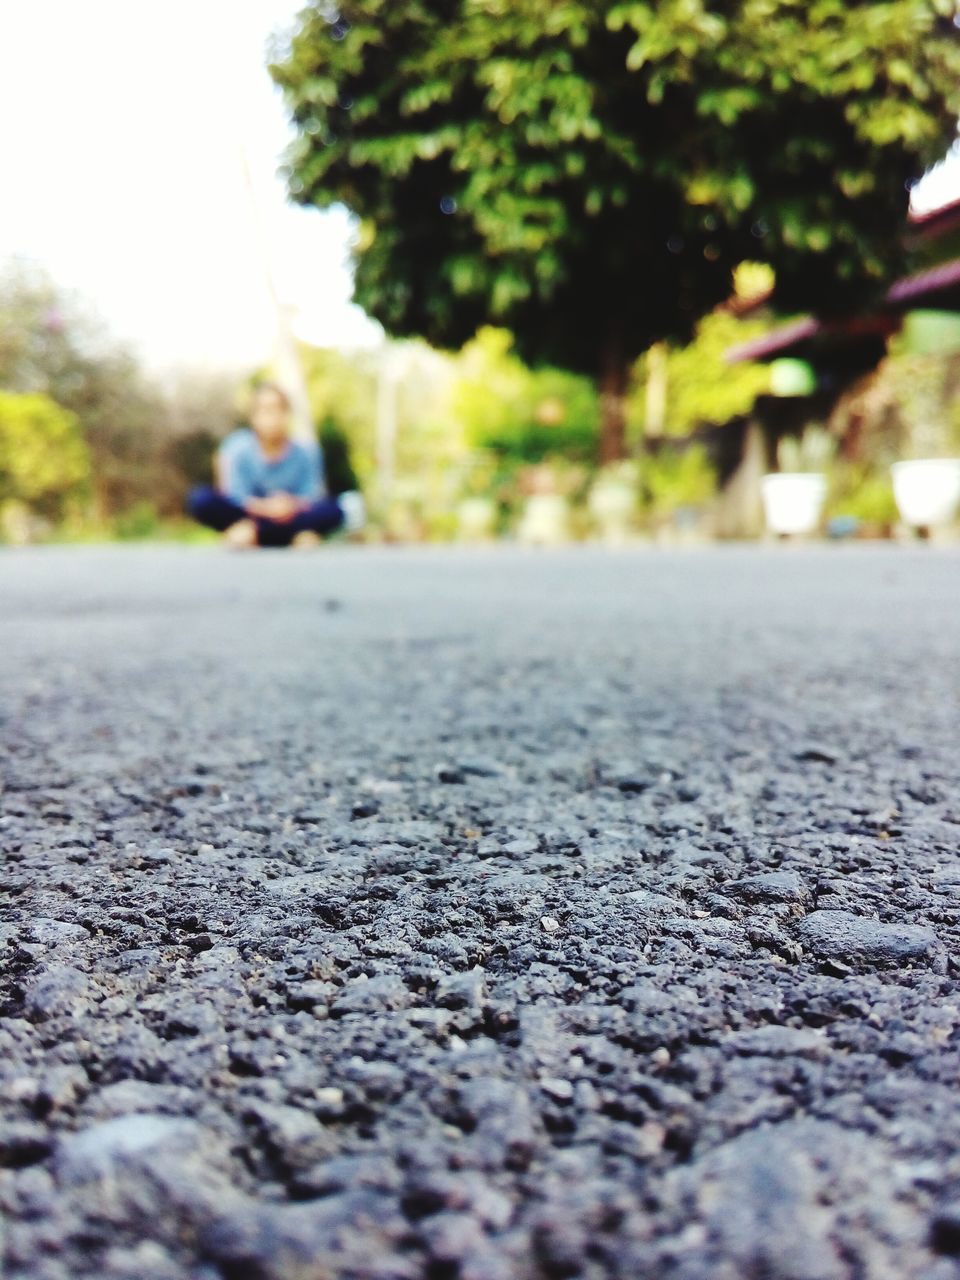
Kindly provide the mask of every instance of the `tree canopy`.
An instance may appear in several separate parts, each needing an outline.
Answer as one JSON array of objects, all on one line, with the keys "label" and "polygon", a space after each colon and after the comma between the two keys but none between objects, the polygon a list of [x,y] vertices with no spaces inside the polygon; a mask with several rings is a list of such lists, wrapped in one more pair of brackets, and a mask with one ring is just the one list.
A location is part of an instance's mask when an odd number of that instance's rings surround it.
[{"label": "tree canopy", "polygon": [[953,0],[663,0],[658,4],[614,0],[332,0],[304,9],[298,28],[271,66],[299,132],[288,159],[289,188],[297,202],[324,206],[341,201],[361,219],[356,249],[356,298],[392,335],[421,335],[439,346],[459,346],[490,321],[512,329],[521,357],[607,377],[608,392],[619,394],[630,362],[656,339],[688,340],[696,321],[729,293],[731,269],[743,259],[764,259],[777,269],[777,304],[784,309],[851,310],[901,267],[900,239],[909,183],[946,150],[956,126],[960,64]]}]

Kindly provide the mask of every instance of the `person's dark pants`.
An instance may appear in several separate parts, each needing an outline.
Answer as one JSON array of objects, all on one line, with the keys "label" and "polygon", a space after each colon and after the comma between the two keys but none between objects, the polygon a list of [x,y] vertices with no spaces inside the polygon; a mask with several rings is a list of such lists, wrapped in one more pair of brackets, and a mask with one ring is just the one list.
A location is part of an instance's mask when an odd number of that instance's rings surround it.
[{"label": "person's dark pants", "polygon": [[186,507],[191,517],[201,523],[222,533],[240,520],[253,519],[257,527],[259,545],[273,547],[287,546],[298,533],[309,530],[325,536],[341,526],[344,518],[340,506],[334,498],[323,498],[312,504],[289,520],[283,522],[261,517],[252,517],[239,505],[213,487],[203,486],[192,490],[188,497]]}]

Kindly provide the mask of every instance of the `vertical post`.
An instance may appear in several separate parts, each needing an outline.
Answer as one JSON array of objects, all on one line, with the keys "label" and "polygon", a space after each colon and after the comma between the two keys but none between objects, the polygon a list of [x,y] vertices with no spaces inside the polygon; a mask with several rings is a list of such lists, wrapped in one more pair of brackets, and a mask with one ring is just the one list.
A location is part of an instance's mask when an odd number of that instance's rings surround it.
[{"label": "vertical post", "polygon": [[663,435],[666,423],[667,389],[667,350],[665,342],[656,342],[647,350],[647,378],[645,392],[645,412],[644,435],[647,440],[655,440]]},{"label": "vertical post", "polygon": [[273,363],[277,378],[291,398],[293,436],[303,443],[316,443],[316,436],[309,400],[308,388],[291,321],[292,308],[282,303],[277,292],[272,266],[269,239],[255,187],[245,146],[240,143],[240,158],[245,187],[248,195],[256,231],[259,253],[266,283],[276,316],[276,331]]},{"label": "vertical post", "polygon": [[396,463],[397,407],[399,372],[396,351],[388,344],[384,347],[379,363],[377,383],[376,436],[376,454],[379,497],[382,513],[386,517],[394,491]]},{"label": "vertical post", "polygon": [[623,357],[618,328],[614,323],[608,341],[601,354],[601,370],[599,382],[600,418],[599,460],[602,465],[621,460],[626,454],[626,396],[629,377],[629,368]]},{"label": "vertical post", "polygon": [[761,493],[761,480],[767,469],[767,447],[762,426],[758,420],[752,417],[745,426],[740,463],[718,496],[714,508],[714,534],[721,538],[749,538],[759,536],[764,531],[764,518]]}]

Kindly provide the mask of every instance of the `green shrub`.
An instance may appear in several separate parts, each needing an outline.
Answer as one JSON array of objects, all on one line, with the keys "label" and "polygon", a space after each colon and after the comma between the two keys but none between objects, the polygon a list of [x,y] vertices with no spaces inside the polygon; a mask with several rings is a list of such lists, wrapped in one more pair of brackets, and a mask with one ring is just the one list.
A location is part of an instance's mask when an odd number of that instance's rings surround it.
[{"label": "green shrub", "polygon": [[113,535],[120,540],[137,540],[155,538],[160,533],[161,524],[155,505],[144,499],[118,515],[113,519]]},{"label": "green shrub", "polygon": [[889,473],[874,471],[864,466],[839,465],[833,472],[827,503],[827,514],[832,517],[843,516],[854,517],[865,525],[884,527],[895,524],[899,517]]},{"label": "green shrub", "polygon": [[85,492],[90,477],[90,460],[77,417],[44,394],[19,394],[0,391],[0,507],[18,503],[48,520],[60,520],[69,502]]},{"label": "green shrub", "polygon": [[506,330],[483,327],[457,358],[457,378],[452,391],[452,415],[464,427],[468,443],[475,449],[490,451],[505,462],[520,466],[557,458],[585,462],[592,459],[596,451],[599,428],[599,404],[596,391],[589,380],[554,368],[530,369],[512,352],[513,338]]},{"label": "green shrub", "polygon": [[662,448],[642,461],[642,483],[647,495],[650,509],[654,516],[666,516],[683,507],[701,507],[712,498],[716,490],[717,476],[703,445],[693,445],[682,449]]},{"label": "green shrub", "polygon": [[836,451],[836,443],[832,436],[824,429],[815,427],[807,427],[799,437],[791,436],[781,439],[777,446],[777,460],[780,471],[791,473],[819,473],[828,471]]}]

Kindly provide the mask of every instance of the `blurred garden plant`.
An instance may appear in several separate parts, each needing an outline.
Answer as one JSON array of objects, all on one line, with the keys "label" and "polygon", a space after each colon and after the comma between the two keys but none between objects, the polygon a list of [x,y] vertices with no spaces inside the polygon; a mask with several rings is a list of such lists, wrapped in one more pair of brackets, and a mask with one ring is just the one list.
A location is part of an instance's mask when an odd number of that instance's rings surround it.
[{"label": "blurred garden plant", "polygon": [[86,497],[90,479],[90,459],[77,416],[61,407],[45,395],[0,392],[0,533],[19,542],[29,533],[31,515],[50,525],[60,521]]},{"label": "blurred garden plant", "polygon": [[595,390],[588,380],[556,369],[529,370],[514,352],[511,333],[485,325],[456,359],[457,376],[452,388],[451,413],[464,427],[470,445],[493,454],[509,467],[540,463],[551,457],[587,462],[593,458],[599,419],[599,406]]},{"label": "blurred garden plant", "polygon": [[832,470],[827,501],[827,513],[832,517],[855,519],[861,531],[875,536],[887,534],[897,524],[899,517],[889,471],[862,464],[839,462]]},{"label": "blurred garden plant", "polygon": [[[218,439],[234,422],[235,379],[219,373],[176,376],[161,388],[147,379],[131,354],[115,342],[83,302],[31,263],[14,261],[0,275],[0,387],[24,397],[30,409],[5,410],[19,425],[6,428],[5,474],[20,476],[18,501],[47,528],[62,522],[69,509],[70,536],[110,536],[129,527],[145,530],[180,516],[184,494],[190,484],[209,480],[209,462]],[[58,500],[47,482],[52,470],[66,477],[77,474],[81,450],[86,466],[84,485],[71,488],[71,499]],[[38,424],[34,432],[22,429],[23,413],[35,414]],[[36,456],[33,441],[45,440],[42,458]],[[21,529],[41,527],[20,519]],[[26,484],[28,475],[37,475],[35,484]]]},{"label": "blurred garden plant", "polygon": [[828,471],[836,454],[837,445],[835,440],[828,431],[815,425],[807,426],[798,436],[786,436],[777,443],[777,464],[779,471],[786,473],[805,473],[820,474]]},{"label": "blurred garden plant", "polygon": [[703,445],[694,444],[680,448],[666,445],[652,453],[645,459],[642,472],[642,481],[649,513],[654,524],[660,524],[680,511],[701,512],[715,495],[717,482],[716,472]]},{"label": "blurred garden plant", "polygon": [[899,351],[894,343],[893,350],[883,369],[883,381],[901,425],[900,456],[905,459],[941,458],[960,456],[960,413],[956,391],[960,362],[957,357],[924,354],[920,355]]},{"label": "blurred garden plant", "polygon": [[[661,373],[663,380],[663,410],[662,435],[685,436],[705,425],[722,425],[750,411],[758,396],[770,389],[770,368],[765,364],[746,362],[732,366],[724,361],[724,352],[735,344],[761,334],[770,326],[768,320],[761,318],[741,318],[728,308],[718,308],[700,321],[691,342],[681,347],[667,345]],[[647,416],[647,386],[651,371],[649,355],[644,355],[634,368],[635,391],[629,401],[629,422],[642,434],[656,436],[660,431],[651,431]]]}]

